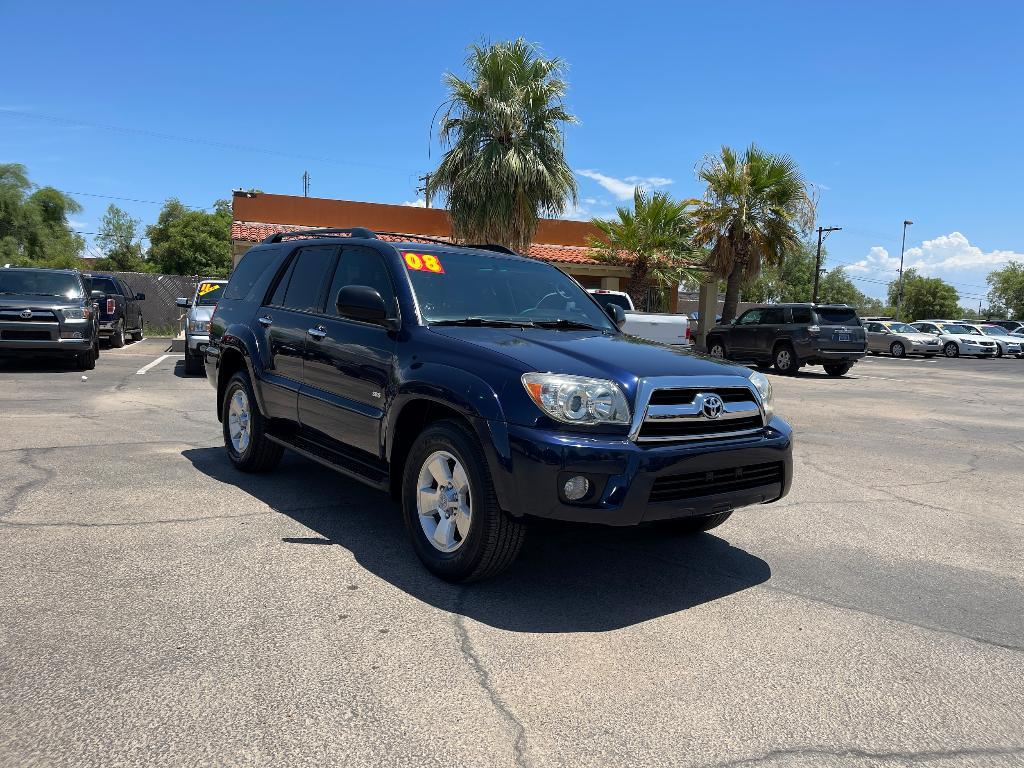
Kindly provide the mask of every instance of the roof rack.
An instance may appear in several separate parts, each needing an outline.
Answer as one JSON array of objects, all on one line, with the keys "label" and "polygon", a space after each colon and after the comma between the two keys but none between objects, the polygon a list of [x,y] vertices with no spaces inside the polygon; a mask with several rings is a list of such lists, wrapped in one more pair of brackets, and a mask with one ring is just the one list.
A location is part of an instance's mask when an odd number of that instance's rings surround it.
[{"label": "roof rack", "polygon": [[390,232],[379,232],[376,234],[398,237],[407,237],[413,240],[420,240],[447,246],[485,250],[489,250],[506,254],[520,256],[517,252],[504,246],[496,244],[463,244],[437,238],[406,233]]},{"label": "roof rack", "polygon": [[264,239],[262,243],[279,243],[285,239],[294,237],[307,238],[340,236],[341,237],[354,237],[370,239],[377,239],[375,232],[363,227],[353,227],[351,228],[337,228],[309,229],[275,233]]}]

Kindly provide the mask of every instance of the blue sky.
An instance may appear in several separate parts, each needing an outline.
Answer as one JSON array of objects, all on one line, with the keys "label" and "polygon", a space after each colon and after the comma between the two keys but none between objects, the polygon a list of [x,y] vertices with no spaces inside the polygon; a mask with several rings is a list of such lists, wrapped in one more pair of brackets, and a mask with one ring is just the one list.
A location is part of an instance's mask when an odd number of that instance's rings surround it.
[{"label": "blue sky", "polygon": [[[752,141],[793,156],[820,191],[819,223],[844,227],[828,239],[829,265],[846,263],[864,291],[879,295],[898,262],[902,220],[909,217],[908,262],[957,284],[965,305],[976,306],[988,270],[1024,253],[1020,184],[1024,177],[1021,33],[1024,29],[1024,7],[1017,3],[878,2],[564,3],[123,3],[19,3],[0,0],[0,23],[7,31],[0,55],[0,162],[25,162],[34,181],[74,192],[86,209],[74,219],[83,232],[94,232],[109,200],[80,193],[158,202],[171,195],[200,208],[240,186],[301,195],[301,173],[310,171],[311,195],[393,203],[416,202],[416,177],[437,164],[438,147],[428,156],[430,118],[445,96],[440,77],[447,70],[461,72],[467,43],[522,36],[568,62],[568,105],[581,121],[566,131],[567,158],[579,174],[580,216],[608,214],[633,183],[644,182],[683,198],[700,194],[694,168],[723,144],[741,147]],[[145,202],[114,201],[148,224],[160,206]]]}]

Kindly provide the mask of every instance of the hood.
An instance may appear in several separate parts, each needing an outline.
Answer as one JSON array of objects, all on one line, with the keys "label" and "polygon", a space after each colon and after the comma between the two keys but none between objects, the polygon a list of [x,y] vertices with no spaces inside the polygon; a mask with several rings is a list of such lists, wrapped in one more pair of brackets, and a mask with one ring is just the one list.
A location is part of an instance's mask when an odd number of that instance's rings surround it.
[{"label": "hood", "polygon": [[189,312],[189,319],[196,321],[209,321],[211,318],[216,307],[215,305],[204,305],[202,306],[193,306]]},{"label": "hood", "polygon": [[431,332],[517,360],[524,371],[551,372],[595,377],[614,380],[628,390],[632,388],[638,378],[657,376],[733,376],[748,378],[752,373],[744,366],[714,359],[699,353],[657,344],[627,335],[607,335],[591,331],[562,331],[535,328],[433,327]]},{"label": "hood", "polygon": [[30,295],[2,295],[0,299],[0,309],[14,308],[23,309],[27,308],[36,309],[56,309],[68,307],[82,307],[83,299],[68,299],[61,297]]}]

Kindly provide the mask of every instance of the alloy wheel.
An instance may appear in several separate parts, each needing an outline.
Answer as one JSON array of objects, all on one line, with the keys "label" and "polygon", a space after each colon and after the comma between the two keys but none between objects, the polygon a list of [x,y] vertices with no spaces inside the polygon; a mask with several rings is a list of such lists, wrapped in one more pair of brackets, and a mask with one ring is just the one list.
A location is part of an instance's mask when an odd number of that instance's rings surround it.
[{"label": "alloy wheel", "polygon": [[416,504],[419,522],[425,536],[434,548],[443,553],[450,553],[460,549],[469,533],[472,521],[472,501],[468,475],[459,460],[447,451],[435,451],[425,459],[418,475]]},{"label": "alloy wheel", "polygon": [[229,434],[233,449],[240,455],[244,454],[250,443],[251,436],[250,431],[250,422],[251,418],[249,402],[247,395],[243,390],[239,389],[232,396],[229,406],[228,417]]}]

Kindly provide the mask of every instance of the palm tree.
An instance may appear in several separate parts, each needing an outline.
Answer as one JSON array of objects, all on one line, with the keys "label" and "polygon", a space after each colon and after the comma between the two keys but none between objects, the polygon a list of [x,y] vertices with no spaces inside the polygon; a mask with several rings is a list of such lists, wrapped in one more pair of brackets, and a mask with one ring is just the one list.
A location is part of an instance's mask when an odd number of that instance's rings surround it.
[{"label": "palm tree", "polygon": [[430,175],[427,186],[428,197],[438,192],[445,193],[455,238],[462,241],[496,243],[525,252],[529,247],[541,216],[556,217],[564,211],[567,201],[576,202],[576,180],[564,157],[561,125],[577,122],[561,102],[567,90],[561,59],[543,59],[535,46],[521,39],[485,46],[472,45],[466,63],[469,75],[466,80],[449,73],[444,78],[450,93],[447,110],[440,123],[439,138],[449,147],[435,172]]},{"label": "palm tree", "polygon": [[694,267],[695,255],[692,243],[693,225],[688,209],[688,203],[676,201],[663,191],[648,195],[641,187],[634,190],[634,210],[617,207],[617,219],[593,219],[591,223],[601,231],[602,238],[592,238],[591,245],[598,250],[598,257],[607,262],[629,264],[631,271],[628,292],[637,308],[646,308],[649,289],[652,285],[663,287],[675,287],[683,277],[694,277],[700,269]]},{"label": "palm tree", "polygon": [[709,158],[697,174],[707,184],[704,199],[692,201],[698,205],[694,217],[696,222],[695,243],[710,246],[707,264],[713,276],[726,280],[726,292],[722,315],[722,322],[730,322],[735,316],[741,285],[756,278],[763,262],[779,265],[786,254],[800,248],[800,234],[813,226],[815,208],[814,201],[796,164],[789,156],[767,153],[752,143],[740,157],[730,147],[723,147],[720,156]]}]

